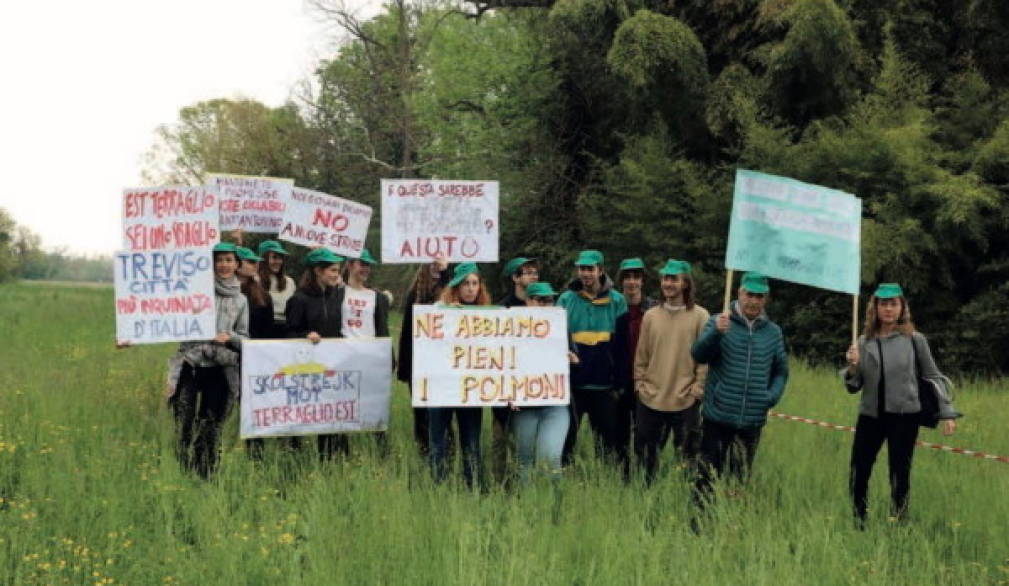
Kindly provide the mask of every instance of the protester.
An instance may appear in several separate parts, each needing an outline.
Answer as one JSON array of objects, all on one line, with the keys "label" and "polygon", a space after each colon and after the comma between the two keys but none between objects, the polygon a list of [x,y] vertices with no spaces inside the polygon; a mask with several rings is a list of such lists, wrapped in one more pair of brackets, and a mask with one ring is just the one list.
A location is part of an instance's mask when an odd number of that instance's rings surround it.
[{"label": "protester", "polygon": [[285,273],[285,265],[288,254],[276,240],[265,240],[258,245],[258,255],[264,259],[259,266],[259,276],[260,282],[270,295],[273,306],[273,331],[267,338],[287,338],[285,309],[288,301],[294,294],[296,290],[295,281]]},{"label": "protester", "polygon": [[912,460],[920,422],[921,405],[918,392],[918,376],[939,385],[939,416],[945,436],[956,431],[956,418],[961,415],[954,410],[948,390],[949,382],[937,369],[927,339],[914,328],[907,299],[898,283],[883,283],[878,286],[866,308],[864,334],[847,351],[848,366],[843,372],[846,387],[850,393],[862,391],[851,457],[849,486],[857,525],[863,529],[867,514],[869,480],[876,457],[883,443],[887,442],[891,491],[891,516],[904,519],[907,511]]},{"label": "protester", "polygon": [[[536,465],[545,467],[547,474],[555,480],[560,478],[562,471],[562,460],[563,450],[570,422],[569,406],[554,405],[556,406],[531,407],[525,406],[514,410],[511,421],[515,436],[519,478],[522,483],[528,482]],[[556,293],[549,283],[536,282],[528,285],[526,304],[532,307],[553,307]],[[571,364],[577,364],[579,358],[569,350],[568,357]]]},{"label": "protester", "polygon": [[627,312],[617,321],[617,328],[627,343],[627,351],[621,354],[625,358],[619,366],[619,389],[621,393],[618,413],[619,433],[619,441],[629,449],[632,435],[634,431],[636,410],[635,385],[633,378],[633,363],[638,343],[644,313],[658,304],[656,300],[644,294],[645,276],[645,265],[641,258],[627,258],[621,262],[617,275],[617,282],[627,303]]},{"label": "protester", "polygon": [[[440,297],[443,289],[450,279],[447,264],[443,256],[438,256],[432,263],[418,268],[404,299],[401,333],[398,346],[397,379],[405,383],[412,394],[413,320],[413,306],[435,303]],[[413,433],[421,456],[427,458],[429,454],[429,444],[430,434],[428,420],[428,408],[416,407],[413,410]]]},{"label": "protester", "polygon": [[571,463],[581,417],[586,414],[595,433],[597,454],[615,460],[626,477],[629,469],[627,443],[621,441],[620,411],[619,366],[625,358],[626,343],[617,327],[617,320],[626,313],[626,302],[620,293],[612,289],[612,283],[605,273],[603,254],[595,250],[582,250],[575,261],[578,276],[558,298],[557,304],[568,311],[568,328],[580,359],[580,367],[574,371],[572,381],[571,423],[564,449],[564,465]]},{"label": "protester", "polygon": [[[289,300],[285,309],[286,325],[289,337],[296,338],[305,337],[315,345],[324,338],[339,338],[343,336],[341,326],[341,307],[338,286],[341,281],[340,272],[344,259],[325,248],[316,248],[307,254],[305,258],[306,269],[295,293]],[[320,459],[329,461],[337,451],[345,455],[349,452],[349,443],[345,435],[337,434],[320,434],[317,439]]]},{"label": "protester", "polygon": [[249,322],[250,338],[255,339],[272,338],[275,332],[274,321],[274,309],[272,299],[269,294],[261,285],[258,278],[259,264],[263,259],[248,248],[242,247],[237,247],[238,255],[240,264],[237,273],[241,286],[242,293],[246,296],[249,307]]},{"label": "protester", "polygon": [[710,496],[714,476],[722,474],[727,466],[731,475],[740,481],[745,481],[752,467],[762,430],[767,418],[767,411],[779,401],[784,391],[788,376],[787,358],[781,328],[769,319],[765,311],[769,296],[769,286],[766,276],[750,271],[743,276],[737,299],[728,311],[710,318],[699,338],[692,347],[692,355],[696,362],[709,365],[702,411],[702,435],[698,471],[694,489],[694,502],[702,509]]},{"label": "protester", "polygon": [[[517,257],[512,259],[506,264],[502,274],[508,284],[508,294],[496,304],[507,308],[526,305],[526,290],[529,285],[538,281],[539,271],[539,263],[535,258]],[[501,484],[505,482],[509,449],[510,435],[509,431],[511,411],[508,407],[492,407],[491,462],[491,473],[495,482]]]},{"label": "protester", "polygon": [[389,337],[388,317],[389,305],[388,298],[377,290],[368,286],[368,282],[372,268],[377,262],[366,247],[358,259],[347,259],[345,286],[338,289],[337,294],[341,309],[342,323],[341,330],[344,337],[353,338]]},{"label": "protester", "polygon": [[[468,488],[481,485],[481,467],[480,444],[482,417],[482,409],[477,407],[431,407],[429,411],[429,420],[431,465],[436,482],[444,481],[448,473],[448,458],[451,422],[454,415],[458,427],[463,463],[463,473],[465,482]],[[456,266],[452,280],[442,292],[438,305],[452,307],[485,306],[490,304],[490,297],[475,263],[463,263]]]},{"label": "protester", "polygon": [[169,362],[169,402],[172,408],[178,435],[176,454],[183,467],[194,471],[204,478],[208,478],[218,467],[221,428],[240,392],[239,374],[241,342],[248,337],[249,311],[246,299],[242,294],[236,271],[239,264],[237,247],[233,244],[221,242],[213,247],[215,281],[216,336],[210,340],[181,343],[177,352]]},{"label": "protester", "polygon": [[698,452],[700,441],[700,404],[708,367],[695,361],[691,355],[691,349],[709,319],[709,312],[695,303],[695,292],[690,263],[670,259],[659,272],[663,303],[647,311],[643,318],[634,360],[634,378],[637,396],[636,411],[635,452],[639,463],[644,468],[647,482],[652,484],[658,471],[658,456],[672,432],[674,445],[684,463],[693,464]]}]

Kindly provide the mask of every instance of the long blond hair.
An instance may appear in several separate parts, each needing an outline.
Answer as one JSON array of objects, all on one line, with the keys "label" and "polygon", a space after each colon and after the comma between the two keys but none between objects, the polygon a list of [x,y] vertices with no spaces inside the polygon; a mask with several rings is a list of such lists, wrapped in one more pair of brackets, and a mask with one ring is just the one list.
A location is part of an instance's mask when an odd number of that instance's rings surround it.
[{"label": "long blond hair", "polygon": [[[876,311],[876,307],[879,299],[874,295],[870,297],[866,310],[866,314],[864,328],[864,335],[867,340],[878,337],[880,328],[880,324]],[[901,303],[901,311],[898,317],[897,322],[896,330],[902,334],[910,336],[914,333],[915,329],[911,316],[911,311],[907,299],[903,296],[897,296]]]}]

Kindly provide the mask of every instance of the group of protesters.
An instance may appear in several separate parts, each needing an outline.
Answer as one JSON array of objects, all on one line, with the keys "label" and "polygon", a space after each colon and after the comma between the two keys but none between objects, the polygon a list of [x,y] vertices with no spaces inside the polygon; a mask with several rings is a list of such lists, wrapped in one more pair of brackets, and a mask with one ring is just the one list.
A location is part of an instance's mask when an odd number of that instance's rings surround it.
[{"label": "group of protesters", "polygon": [[[645,295],[650,274],[641,258],[622,259],[614,281],[607,273],[602,252],[583,249],[574,260],[574,278],[559,292],[539,278],[542,268],[537,258],[517,257],[505,263],[502,273],[509,290],[495,303],[480,268],[472,262],[451,267],[442,257],[419,267],[404,297],[402,330],[394,363],[397,378],[410,386],[413,372],[412,319],[414,305],[530,307],[557,306],[567,312],[571,398],[569,406],[493,406],[489,469],[494,483],[509,484],[510,458],[515,458],[518,483],[530,482],[539,473],[556,480],[573,461],[582,418],[587,414],[597,455],[628,480],[637,466],[648,485],[659,479],[663,450],[672,436],[674,466],[688,475],[696,508],[703,511],[712,498],[715,478],[722,476],[744,483],[751,470],[769,410],[782,398],[789,377],[783,330],[769,318],[770,280],[756,271],[743,274],[734,300],[714,316],[700,305],[690,262],[671,258],[657,271],[660,299]],[[169,364],[169,401],[178,429],[177,454],[183,466],[206,478],[217,468],[221,429],[239,394],[241,341],[252,338],[306,338],[315,344],[324,338],[388,337],[389,297],[368,284],[375,261],[367,249],[347,260],[322,247],[311,250],[304,259],[306,268],[297,285],[286,270],[287,251],[276,240],[266,240],[255,250],[223,242],[213,247],[218,334],[210,341],[182,343]],[[866,518],[868,480],[882,443],[888,443],[893,515],[902,516],[907,509],[912,455],[919,428],[919,378],[947,382],[935,365],[926,338],[913,328],[908,300],[897,283],[883,283],[875,290],[866,307],[864,333],[847,351],[843,381],[849,392],[862,392],[851,459],[850,489],[856,519],[861,527]],[[449,478],[453,453],[461,455],[463,479],[470,488],[488,485],[481,450],[483,410],[477,407],[413,408],[413,436],[438,483]],[[334,434],[317,436],[319,458],[326,460],[349,453],[347,435]],[[952,434],[957,416],[946,392],[939,395],[943,432]],[[247,441],[249,457],[263,458],[264,440]],[[299,438],[284,438],[277,445],[301,450]],[[384,431],[377,442],[388,449]]]}]

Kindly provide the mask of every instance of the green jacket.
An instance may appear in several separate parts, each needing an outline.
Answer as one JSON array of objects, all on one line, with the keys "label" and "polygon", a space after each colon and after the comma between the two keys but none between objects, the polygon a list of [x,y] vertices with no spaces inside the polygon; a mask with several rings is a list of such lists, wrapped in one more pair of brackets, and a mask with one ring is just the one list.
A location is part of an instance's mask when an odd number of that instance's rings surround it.
[{"label": "green jacket", "polygon": [[568,330],[577,350],[580,365],[572,370],[572,388],[585,389],[609,389],[618,387],[620,368],[626,359],[627,345],[624,331],[617,327],[617,320],[627,313],[627,304],[622,294],[612,289],[612,283],[604,274],[601,289],[594,298],[589,298],[582,290],[582,283],[576,278],[558,298],[557,305],[567,310]]}]

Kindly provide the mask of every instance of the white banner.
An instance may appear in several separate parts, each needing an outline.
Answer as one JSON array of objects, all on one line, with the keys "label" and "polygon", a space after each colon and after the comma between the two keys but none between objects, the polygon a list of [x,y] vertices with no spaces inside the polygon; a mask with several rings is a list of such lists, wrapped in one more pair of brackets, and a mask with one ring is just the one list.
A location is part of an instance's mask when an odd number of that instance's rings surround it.
[{"label": "white banner", "polygon": [[557,307],[530,307],[466,309],[418,305],[413,307],[413,351],[412,404],[416,407],[444,407],[525,406],[567,405],[570,400],[570,386],[566,311]]},{"label": "white banner", "polygon": [[216,335],[214,272],[211,248],[207,247],[192,249],[145,251],[119,251],[114,256],[114,275],[117,341],[140,344],[195,340],[209,340]]},{"label": "white banner", "polygon": [[304,246],[322,245],[337,254],[354,258],[359,257],[365,241],[373,209],[369,206],[316,191],[294,187],[279,232],[279,238]]},{"label": "white banner", "polygon": [[216,188],[176,186],[131,188],[124,189],[122,203],[123,237],[123,248],[127,250],[142,251],[194,248],[210,248],[220,240],[218,224],[218,208],[219,200]]},{"label": "white banner", "polygon": [[225,231],[238,229],[252,233],[278,233],[286,206],[290,198],[293,185],[292,179],[223,174],[209,174],[206,181],[208,185],[217,189],[220,195],[220,230]]},{"label": "white banner", "polygon": [[441,253],[450,262],[498,262],[499,225],[498,224],[499,196],[498,181],[394,180],[381,180],[382,222],[382,263],[426,263]]},{"label": "white banner", "polygon": [[324,434],[387,430],[391,395],[392,348],[389,337],[357,340],[326,339],[314,345],[308,340],[258,340],[242,343],[242,386],[240,434],[242,438]]}]

